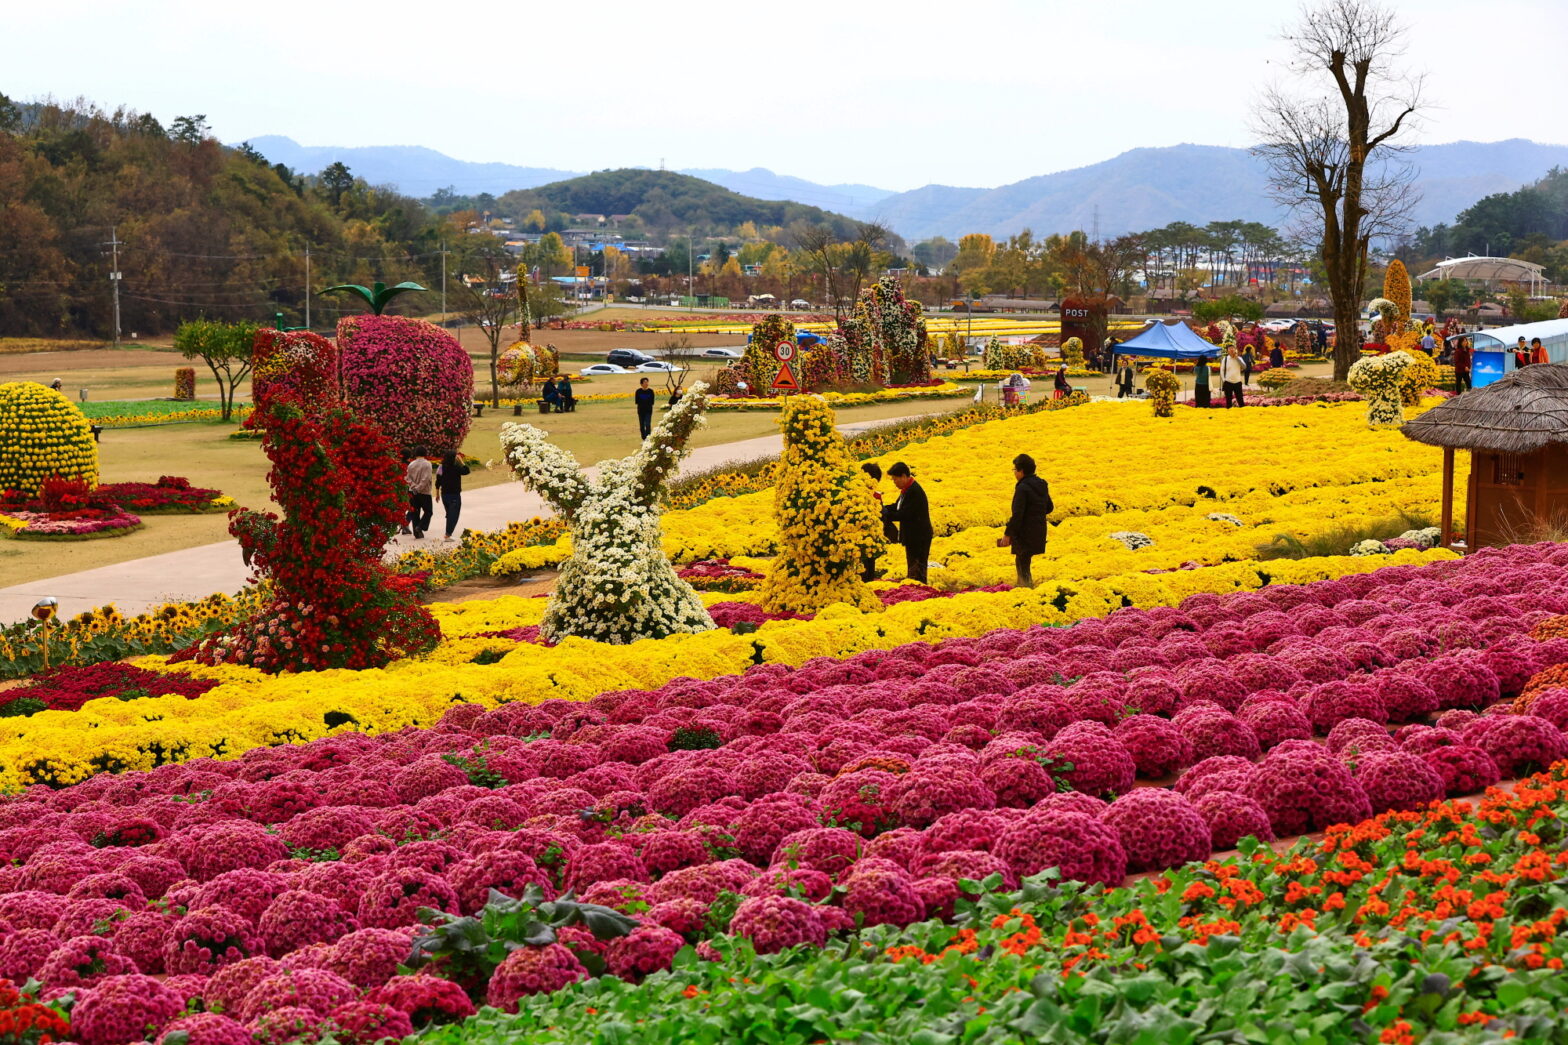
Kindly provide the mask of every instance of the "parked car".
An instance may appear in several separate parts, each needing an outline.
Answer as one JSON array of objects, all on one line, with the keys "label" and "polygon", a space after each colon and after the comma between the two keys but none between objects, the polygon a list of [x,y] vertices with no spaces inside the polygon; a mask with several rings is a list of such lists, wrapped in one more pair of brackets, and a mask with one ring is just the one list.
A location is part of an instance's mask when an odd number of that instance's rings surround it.
[{"label": "parked car", "polygon": [[810,310],[812,306],[807,300],[796,298],[789,303],[789,308],[796,310]]},{"label": "parked car", "polygon": [[711,359],[742,359],[745,353],[740,349],[724,347],[713,347],[705,349],[701,353],[703,357]]},{"label": "parked car", "polygon": [[635,368],[636,372],[648,373],[659,372],[680,372],[684,369],[666,361],[651,361],[646,363],[641,364]]},{"label": "parked car", "polygon": [[606,363],[621,367],[634,368],[644,363],[653,362],[655,357],[648,353],[638,350],[626,348],[612,350],[608,353]]},{"label": "parked car", "polygon": [[633,372],[624,367],[607,363],[594,364],[581,368],[580,374],[586,376],[616,374],[624,374]]}]

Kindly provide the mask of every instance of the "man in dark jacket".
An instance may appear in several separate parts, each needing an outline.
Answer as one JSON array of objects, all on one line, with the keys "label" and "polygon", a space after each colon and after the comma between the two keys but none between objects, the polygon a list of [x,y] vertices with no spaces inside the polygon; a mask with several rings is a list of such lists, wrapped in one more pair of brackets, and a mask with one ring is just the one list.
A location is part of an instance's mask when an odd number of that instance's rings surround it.
[{"label": "man in dark jacket", "polygon": [[1133,394],[1136,378],[1136,370],[1131,359],[1123,355],[1116,371],[1117,398],[1124,398]]},{"label": "man in dark jacket", "polygon": [[901,493],[893,505],[884,506],[882,512],[884,521],[899,524],[899,540],[904,546],[906,557],[906,572],[909,578],[920,583],[927,582],[927,568],[934,531],[931,521],[927,497],[905,462],[899,461],[891,466],[887,473]]},{"label": "man in dark jacket", "polygon": [[1033,588],[1031,561],[1035,555],[1043,554],[1046,548],[1048,517],[1054,509],[1047,483],[1036,475],[1036,463],[1030,455],[1020,454],[1013,460],[1016,482],[1010,517],[1002,537],[998,539],[998,547],[1011,547],[1015,559],[1018,587]]},{"label": "man in dark jacket", "polygon": [[646,439],[651,433],[653,412],[657,394],[650,387],[648,378],[642,378],[639,383],[639,387],[634,393],[634,398],[638,419],[641,438]]}]

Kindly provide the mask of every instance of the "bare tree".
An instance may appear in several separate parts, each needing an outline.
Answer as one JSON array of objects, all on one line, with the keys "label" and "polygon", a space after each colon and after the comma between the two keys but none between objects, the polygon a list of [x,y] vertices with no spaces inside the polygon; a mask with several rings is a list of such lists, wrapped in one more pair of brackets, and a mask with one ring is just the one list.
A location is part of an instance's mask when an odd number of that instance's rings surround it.
[{"label": "bare tree", "polygon": [[[477,326],[490,346],[490,398],[492,407],[499,405],[499,389],[498,374],[501,341],[506,327],[522,311],[518,295],[504,287],[501,277],[503,264],[509,257],[502,248],[484,248],[465,252],[462,258],[463,274],[458,283],[458,310],[464,321]],[[516,277],[522,281],[527,275],[519,270]]]},{"label": "bare tree", "polygon": [[665,389],[673,396],[678,397],[682,392],[684,383],[695,365],[702,357],[701,352],[686,334],[671,334],[653,348],[653,355],[676,368],[665,372]]},{"label": "bare tree", "polygon": [[882,249],[891,238],[891,230],[881,222],[872,221],[857,223],[855,239],[849,243],[842,257],[842,273],[846,283],[847,296],[850,302],[856,301],[868,277],[880,267],[886,256]]},{"label": "bare tree", "polygon": [[1397,70],[1407,31],[1390,10],[1370,0],[1323,0],[1301,10],[1298,21],[1284,36],[1295,52],[1292,67],[1305,90],[1295,94],[1278,85],[1267,88],[1253,110],[1254,130],[1259,142],[1253,151],[1268,165],[1271,194],[1277,201],[1297,212],[1314,233],[1333,304],[1338,335],[1334,352],[1334,379],[1344,381],[1359,352],[1358,319],[1370,243],[1374,237],[1391,235],[1404,227],[1416,198],[1412,185],[1415,171],[1399,157],[1409,149],[1400,136],[1414,127],[1422,107],[1422,77]]},{"label": "bare tree", "polygon": [[791,228],[790,235],[797,248],[806,260],[809,271],[820,274],[823,278],[825,293],[834,307],[836,317],[842,322],[842,306],[840,302],[838,262],[841,249],[839,237],[828,224],[811,224],[802,222]]}]

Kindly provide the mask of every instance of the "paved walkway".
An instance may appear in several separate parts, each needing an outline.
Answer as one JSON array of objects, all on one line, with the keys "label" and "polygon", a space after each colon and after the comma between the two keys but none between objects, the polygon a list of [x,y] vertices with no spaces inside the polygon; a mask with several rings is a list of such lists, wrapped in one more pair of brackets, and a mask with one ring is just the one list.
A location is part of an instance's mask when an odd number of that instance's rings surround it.
[{"label": "paved walkway", "polygon": [[[48,595],[58,599],[60,616],[67,617],[111,603],[126,615],[138,614],[170,601],[195,601],[216,592],[233,593],[243,587],[250,572],[243,566],[238,542],[230,540],[180,550],[0,589],[0,622],[9,623],[24,618],[39,599]],[[460,529],[497,530],[514,521],[553,514],[541,497],[512,481],[464,492]],[[681,466],[682,474],[781,453],[781,434],[694,449]],[[442,548],[443,513],[438,503],[432,521],[437,536],[419,540],[397,535],[388,546],[388,553],[398,553],[411,548]],[[840,424],[839,430],[851,434],[906,418]]]}]

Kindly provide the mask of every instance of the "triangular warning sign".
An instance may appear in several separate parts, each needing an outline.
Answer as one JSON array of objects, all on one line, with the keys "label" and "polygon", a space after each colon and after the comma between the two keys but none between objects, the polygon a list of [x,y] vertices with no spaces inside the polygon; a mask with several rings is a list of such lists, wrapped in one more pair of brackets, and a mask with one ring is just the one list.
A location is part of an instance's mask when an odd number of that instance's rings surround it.
[{"label": "triangular warning sign", "polygon": [[781,390],[798,391],[800,387],[789,364],[786,360],[780,364],[780,369],[772,384],[772,390]]}]

